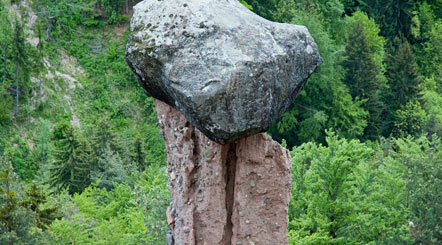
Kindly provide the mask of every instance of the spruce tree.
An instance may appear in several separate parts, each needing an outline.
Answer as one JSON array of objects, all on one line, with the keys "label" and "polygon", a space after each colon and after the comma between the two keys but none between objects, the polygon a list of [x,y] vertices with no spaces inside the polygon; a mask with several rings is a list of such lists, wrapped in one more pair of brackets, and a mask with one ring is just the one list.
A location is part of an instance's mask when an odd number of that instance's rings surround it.
[{"label": "spruce tree", "polygon": [[346,55],[346,59],[343,64],[343,65],[346,70],[346,75],[344,81],[347,85],[353,98],[358,98],[366,100],[363,108],[370,113],[367,119],[367,126],[364,130],[363,138],[373,140],[380,134],[381,124],[380,117],[382,110],[382,105],[377,92],[380,87],[377,68],[371,53],[370,52],[370,45],[365,32],[364,28],[361,23],[356,22],[349,31],[348,38],[348,42],[345,53]]},{"label": "spruce tree", "polygon": [[56,126],[54,134],[55,145],[54,158],[55,160],[51,168],[50,183],[58,191],[68,187],[71,194],[80,192],[90,184],[90,151],[90,147],[79,135],[71,125],[67,122],[63,122]]},{"label": "spruce tree", "polygon": [[386,73],[387,81],[389,88],[384,96],[386,108],[383,121],[384,121],[383,132],[384,136],[389,136],[392,131],[395,119],[396,111],[411,101],[415,101],[420,99],[420,88],[421,78],[419,74],[415,56],[409,44],[406,40],[400,40],[399,38],[395,38],[386,59],[387,68]]},{"label": "spruce tree", "polygon": [[410,40],[411,38],[411,27],[413,14],[414,4],[415,4],[413,0],[361,0],[362,9],[369,14],[370,17],[374,18],[376,22],[380,25],[381,29],[381,35],[391,40],[398,36],[404,37]]}]

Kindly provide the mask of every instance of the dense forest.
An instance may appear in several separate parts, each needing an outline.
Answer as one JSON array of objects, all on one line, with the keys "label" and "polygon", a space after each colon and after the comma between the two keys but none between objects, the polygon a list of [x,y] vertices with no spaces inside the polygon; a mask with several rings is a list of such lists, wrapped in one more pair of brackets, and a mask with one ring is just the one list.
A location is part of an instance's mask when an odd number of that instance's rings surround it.
[{"label": "dense forest", "polygon": [[[145,95],[124,60],[124,54],[132,6],[140,1],[128,0],[0,0],[0,244],[166,244],[167,227],[165,210],[169,204],[167,186],[165,149],[152,99]],[[239,0],[249,9],[269,20],[307,26],[318,45],[324,62],[314,74],[290,109],[267,132],[291,151],[293,171],[292,198],[289,211],[289,244],[442,244],[442,0]]]}]

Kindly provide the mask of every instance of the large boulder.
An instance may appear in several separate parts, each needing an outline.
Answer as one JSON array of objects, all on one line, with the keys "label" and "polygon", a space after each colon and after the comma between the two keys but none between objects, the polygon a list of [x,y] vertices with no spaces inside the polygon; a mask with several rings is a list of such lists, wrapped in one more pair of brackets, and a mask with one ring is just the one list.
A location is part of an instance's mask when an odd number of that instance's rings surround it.
[{"label": "large boulder", "polygon": [[317,46],[306,28],[301,26],[271,22],[256,15],[236,0],[144,0],[135,6],[130,28],[131,32],[126,51],[126,59],[147,94],[166,103],[182,112],[188,120],[209,138],[221,144],[226,144],[238,139],[267,130],[273,122],[286,111],[300,92],[308,78],[322,62],[318,52]]}]

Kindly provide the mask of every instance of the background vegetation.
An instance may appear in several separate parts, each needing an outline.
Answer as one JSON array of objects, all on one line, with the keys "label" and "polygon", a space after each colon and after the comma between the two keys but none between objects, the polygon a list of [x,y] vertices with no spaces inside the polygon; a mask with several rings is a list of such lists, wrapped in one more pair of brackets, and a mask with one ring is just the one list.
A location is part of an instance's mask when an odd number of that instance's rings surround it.
[{"label": "background vegetation", "polygon": [[[165,173],[166,160],[164,145],[151,98],[145,96],[124,61],[124,52],[133,0],[0,0],[0,244],[164,244],[167,231],[165,212],[169,199]],[[291,244],[442,244],[442,63],[442,0],[240,0],[249,9],[270,20],[307,26],[317,43],[324,61],[290,109],[268,132],[275,139],[286,144],[291,151],[293,160],[293,190],[289,213],[289,238]]]}]

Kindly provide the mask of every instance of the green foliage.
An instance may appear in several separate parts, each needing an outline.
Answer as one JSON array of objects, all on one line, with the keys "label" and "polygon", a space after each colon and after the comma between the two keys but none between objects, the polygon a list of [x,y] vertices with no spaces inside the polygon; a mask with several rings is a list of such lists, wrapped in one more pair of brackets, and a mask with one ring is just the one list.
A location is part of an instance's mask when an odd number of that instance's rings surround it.
[{"label": "green foliage", "polygon": [[32,182],[26,189],[25,192],[26,194],[23,201],[22,200],[22,205],[28,209],[34,212],[36,216],[36,224],[38,228],[44,230],[54,221],[60,217],[59,212],[60,206],[47,201],[47,197],[40,186],[36,182]]},{"label": "green foliage", "polygon": [[369,244],[384,243],[400,238],[402,244],[409,239],[407,225],[406,194],[405,183],[402,179],[405,167],[390,157],[384,157],[382,153],[355,140],[349,141],[329,133],[326,140],[327,147],[311,143],[304,144],[292,150],[293,177],[292,198],[289,210],[289,238],[290,244]]},{"label": "green foliage", "polygon": [[247,3],[247,2],[243,0],[239,0],[239,2],[249,9],[252,10],[253,10],[253,7]]},{"label": "green foliage", "polygon": [[122,8],[124,1],[125,0],[100,0],[101,7],[103,8],[106,13],[108,17],[108,23],[110,24],[114,24],[119,22],[125,19],[121,19],[121,15],[120,12]]},{"label": "green foliage", "polygon": [[384,126],[383,135],[388,136],[392,131],[395,121],[394,116],[396,111],[400,109],[402,105],[406,105],[409,101],[415,101],[420,99],[420,93],[421,89],[420,85],[422,78],[418,72],[418,68],[416,63],[416,59],[411,47],[407,41],[396,38],[390,50],[390,52],[386,59],[387,69],[386,75],[388,82],[389,89],[385,91],[384,99],[386,106],[386,114],[384,120]]},{"label": "green foliage", "polygon": [[25,197],[23,193],[19,178],[15,173],[11,163],[4,156],[0,156],[0,244],[44,244],[45,236],[39,228],[34,228],[36,221],[34,213],[24,205],[21,200]]},{"label": "green foliage", "polygon": [[304,89],[296,100],[288,113],[270,129],[271,136],[279,140],[283,138],[287,140],[289,147],[308,141],[313,140],[319,142],[324,142],[325,135],[324,130],[328,128],[332,128],[339,129],[342,135],[352,138],[361,135],[366,124],[365,118],[367,114],[362,107],[362,101],[354,101],[351,96],[348,89],[343,82],[344,75],[344,70],[341,64],[343,59],[342,46],[336,45],[330,35],[326,32],[318,19],[301,11],[297,11],[292,23],[306,25],[318,45],[320,53],[323,59],[323,63],[310,78]]},{"label": "green foliage", "polygon": [[358,23],[363,26],[364,33],[366,36],[369,46],[368,46],[370,54],[372,55],[376,65],[376,69],[378,69],[378,78],[381,82],[385,82],[385,77],[382,76],[385,71],[384,63],[385,55],[385,51],[384,47],[385,45],[385,41],[384,37],[380,36],[380,30],[379,26],[375,23],[374,19],[368,17],[367,14],[361,11],[356,11],[352,16],[348,18],[347,28],[346,33],[350,34],[352,28]]},{"label": "green foliage", "polygon": [[143,174],[137,177],[134,186],[130,186],[126,184],[117,184],[111,192],[93,185],[87,188],[80,194],[76,194],[72,199],[72,204],[66,203],[65,206],[69,206],[73,204],[74,206],[64,211],[65,215],[63,219],[55,221],[48,229],[54,233],[57,244],[66,244],[70,243],[81,244],[164,244],[166,233],[168,229],[166,222],[165,211],[169,202],[168,192],[166,190],[167,178],[160,173],[164,172],[164,167],[150,166]]},{"label": "green foliage", "polygon": [[436,92],[436,81],[433,79],[427,79],[424,83],[424,89],[422,98],[425,102],[423,108],[427,115],[423,131],[431,136],[434,134],[439,135],[437,136],[442,137],[442,95]]},{"label": "green foliage", "polygon": [[407,182],[408,195],[407,198],[407,205],[410,209],[410,220],[414,224],[411,228],[411,235],[416,244],[440,244],[442,241],[442,224],[441,220],[442,214],[442,193],[440,189],[442,185],[442,140],[438,137],[434,137],[432,142],[425,137],[421,137],[415,140],[409,137],[405,139],[399,139],[395,141],[398,148],[396,156],[408,169],[405,175]]},{"label": "green foliage", "polygon": [[428,37],[428,41],[423,44],[423,49],[424,53],[422,58],[420,62],[423,69],[424,74],[428,77],[434,77],[436,80],[438,85],[437,90],[439,93],[442,92],[442,31],[442,20],[437,22],[432,25],[431,30],[427,33]]},{"label": "green foliage", "polygon": [[11,85],[12,78],[11,75],[11,63],[9,51],[10,47],[12,32],[8,16],[9,14],[7,10],[3,5],[5,5],[4,1],[0,1],[0,126],[5,126],[9,124],[11,120],[10,112],[12,108],[12,97],[10,97],[7,90]]},{"label": "green foliage", "polygon": [[362,9],[380,25],[381,29],[381,35],[391,40],[392,40],[396,37],[402,37],[411,40],[412,36],[411,33],[411,29],[413,13],[414,6],[415,4],[413,0],[362,0]]},{"label": "green foliage", "polygon": [[25,41],[25,37],[23,23],[20,22],[16,16],[14,24],[14,28],[12,42],[12,60],[14,64],[15,68],[15,74],[14,78],[15,82],[15,95],[16,105],[15,114],[17,118],[19,107],[19,98],[21,93],[27,96],[27,91],[29,80],[29,57],[26,48]]},{"label": "green foliage", "polygon": [[113,188],[114,184],[119,183],[123,183],[128,182],[130,173],[136,171],[135,167],[130,163],[124,163],[119,154],[113,151],[108,147],[107,147],[103,153],[99,158],[97,165],[91,172],[91,180],[94,182],[98,182],[98,187],[105,188],[109,190]]},{"label": "green foliage", "polygon": [[345,23],[342,18],[344,11],[344,7],[339,0],[302,0],[300,1],[291,0],[287,1],[277,1],[276,7],[277,9],[274,14],[274,18],[278,21],[285,22],[291,22],[295,19],[298,19],[297,15],[303,14],[303,15],[307,14],[320,22],[325,31],[327,31],[331,37],[339,40],[342,39],[343,31],[345,27]]},{"label": "green foliage", "polygon": [[52,152],[52,148],[50,144],[50,122],[47,120],[41,119],[38,124],[37,134],[34,141],[35,143],[35,148],[33,152],[34,158],[35,161],[40,163],[40,170],[44,170],[47,166],[49,162]]},{"label": "green foliage", "polygon": [[57,191],[68,188],[71,194],[80,192],[90,184],[90,173],[91,165],[90,154],[91,152],[90,147],[87,143],[68,122],[64,121],[56,125],[53,135],[55,151],[54,152],[54,161],[51,168],[50,183]]},{"label": "green foliage", "polygon": [[343,4],[346,15],[348,15],[350,16],[359,9],[360,6],[362,1],[358,0],[341,0],[342,5]]},{"label": "green foliage", "polygon": [[363,139],[368,139],[372,140],[377,138],[381,131],[382,122],[380,120],[383,105],[382,104],[379,97],[380,82],[378,79],[378,70],[372,54],[369,41],[364,27],[361,22],[355,22],[349,30],[348,39],[348,43],[346,47],[345,55],[347,57],[343,64],[346,69],[345,83],[346,83],[350,90],[350,94],[355,98],[363,99],[365,101],[364,108],[369,114],[367,120],[367,127],[365,127],[364,132]]},{"label": "green foliage", "polygon": [[276,10],[275,6],[277,1],[279,0],[249,0],[245,1],[251,8],[254,12],[263,17],[270,20],[274,20],[274,11]]},{"label": "green foliage", "polygon": [[422,132],[422,128],[424,124],[426,117],[426,113],[422,108],[419,102],[415,102],[410,101],[406,105],[401,107],[400,109],[396,111],[394,123],[394,127],[393,134],[398,137],[405,137],[408,135],[415,136],[419,136]]},{"label": "green foliage", "polygon": [[[152,99],[145,96],[124,60],[127,33],[120,33],[128,20],[122,9],[127,0],[38,0],[30,2],[38,18],[31,32],[25,7],[11,8],[11,1],[0,0],[0,155],[4,155],[0,162],[0,224],[0,244],[83,244],[164,244],[167,227],[165,213],[169,200],[165,171],[166,155]],[[441,239],[440,170],[442,125],[441,36],[442,2],[438,0],[415,1],[279,0],[240,0],[245,6],[269,20],[306,25],[318,44],[324,63],[311,77],[305,88],[288,112],[270,130],[272,136],[290,147],[300,145],[293,150],[293,193],[290,208],[290,244],[439,244]],[[376,130],[369,130],[381,120],[383,135],[392,133],[405,138],[393,140],[380,138]],[[77,80],[74,90],[58,73],[66,73]],[[32,180],[51,182],[57,191],[49,196],[49,189]],[[376,100],[382,100],[386,106],[380,119],[376,119],[378,105]],[[39,38],[40,42],[35,49],[26,42],[27,37]],[[323,132],[333,127],[342,138]],[[405,137],[422,133],[428,136],[417,139]],[[374,140],[361,143],[352,139],[357,137]],[[78,127],[74,128],[69,121],[74,118]],[[117,31],[113,23],[121,23]],[[385,39],[390,47],[386,53]],[[415,226],[407,227],[410,220]],[[69,191],[59,190],[69,186]]]},{"label": "green foliage", "polygon": [[38,171],[38,164],[33,157],[31,151],[29,147],[28,142],[25,142],[22,138],[17,137],[11,142],[12,144],[5,149],[5,154],[11,161],[14,168],[21,179],[26,180],[31,180]]},{"label": "green foliage", "polygon": [[125,153],[121,147],[118,142],[119,142],[118,136],[115,131],[115,128],[110,123],[108,118],[102,117],[93,124],[95,126],[90,129],[94,131],[91,134],[91,144],[94,151],[94,155],[98,158],[104,155],[106,151],[113,151],[121,154]]}]

